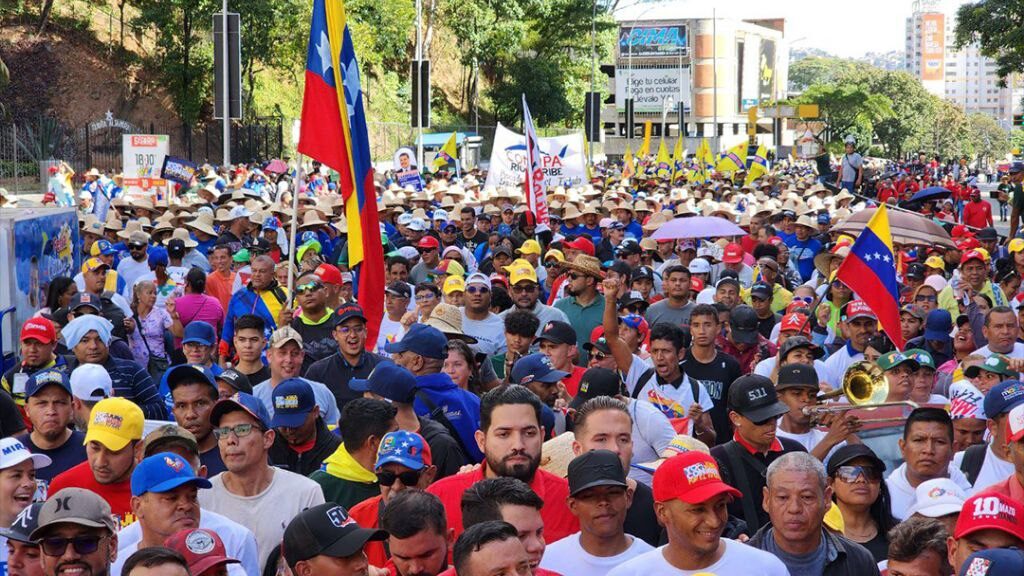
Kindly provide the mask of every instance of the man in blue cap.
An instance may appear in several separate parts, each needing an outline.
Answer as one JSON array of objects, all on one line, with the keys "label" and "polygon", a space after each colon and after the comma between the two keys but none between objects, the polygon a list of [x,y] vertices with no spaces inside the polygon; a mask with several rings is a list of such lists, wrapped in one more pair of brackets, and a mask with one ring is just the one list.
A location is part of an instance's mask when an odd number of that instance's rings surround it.
[{"label": "man in blue cap", "polygon": [[439,329],[422,324],[413,324],[400,341],[388,343],[385,348],[394,362],[410,371],[416,378],[416,399],[413,405],[417,414],[427,416],[439,422],[457,437],[470,462],[478,462],[484,457],[476,442],[475,433],[479,426],[480,414],[480,399],[469,391],[459,388],[447,373],[441,372],[446,354],[447,338]]},{"label": "man in blue cap", "polygon": [[1011,457],[1007,426],[1008,414],[1016,407],[1024,403],[1024,385],[1017,379],[1002,381],[985,394],[983,404],[984,416],[987,420],[989,439],[987,443],[971,446],[962,452],[954,455],[953,464],[959,467],[973,487],[972,493],[976,493],[1004,480],[1013,475],[1015,469]]},{"label": "man in blue cap", "polygon": [[179,455],[169,452],[161,452],[144,459],[137,465],[131,476],[131,506],[142,533],[141,539],[127,547],[119,549],[117,559],[112,566],[111,574],[120,574],[123,562],[138,549],[161,546],[166,539],[180,530],[199,528],[200,512],[197,495],[200,488],[208,489],[212,486],[208,480],[197,476],[189,463]]},{"label": "man in blue cap", "polygon": [[182,347],[187,363],[206,367],[212,370],[216,377],[224,370],[213,361],[217,343],[216,331],[212,325],[203,321],[192,321],[185,326],[182,341]]},{"label": "man in blue cap", "polygon": [[991,576],[1011,574],[1024,574],[1024,552],[1016,548],[993,548],[975,552],[968,557],[958,572],[958,576]]},{"label": "man in blue cap", "polygon": [[571,374],[555,368],[550,357],[542,353],[534,353],[521,358],[514,364],[510,374],[509,383],[522,385],[538,396],[542,403],[541,421],[545,428],[547,438],[553,437],[566,431],[565,413],[561,411],[555,413],[552,409],[559,393],[558,383]]},{"label": "man in blue cap", "polygon": [[468,461],[456,437],[440,423],[428,417],[417,414],[414,407],[416,399],[416,378],[406,369],[389,360],[379,362],[366,379],[352,379],[349,384],[352,390],[365,394],[369,397],[387,400],[397,410],[395,418],[399,429],[409,433],[417,433],[425,439],[433,456],[433,462],[437,470],[436,478],[442,478],[456,473]]},{"label": "man in blue cap", "polygon": [[953,327],[952,317],[948,311],[938,307],[927,314],[923,335],[906,342],[905,349],[922,349],[930,354],[936,366],[940,366],[952,358],[954,353],[951,334]]},{"label": "man in blue cap", "polygon": [[334,452],[341,443],[341,438],[330,431],[322,418],[311,386],[305,379],[291,378],[279,384],[272,392],[272,398],[274,413],[271,419],[271,426],[284,441],[276,441],[270,449],[270,457],[274,465],[306,476],[319,469],[324,460]]}]

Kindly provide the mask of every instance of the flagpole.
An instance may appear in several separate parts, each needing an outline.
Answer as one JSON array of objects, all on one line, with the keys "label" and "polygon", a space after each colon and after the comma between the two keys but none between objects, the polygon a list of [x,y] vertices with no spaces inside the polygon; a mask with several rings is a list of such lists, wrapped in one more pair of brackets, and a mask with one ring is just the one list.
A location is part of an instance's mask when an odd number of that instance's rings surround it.
[{"label": "flagpole", "polygon": [[295,257],[298,214],[297,212],[303,162],[303,155],[299,153],[295,174],[293,178],[292,207],[292,216],[290,228],[289,248],[288,257],[288,283],[287,287],[289,301],[292,298],[295,278],[295,265],[293,261]]}]

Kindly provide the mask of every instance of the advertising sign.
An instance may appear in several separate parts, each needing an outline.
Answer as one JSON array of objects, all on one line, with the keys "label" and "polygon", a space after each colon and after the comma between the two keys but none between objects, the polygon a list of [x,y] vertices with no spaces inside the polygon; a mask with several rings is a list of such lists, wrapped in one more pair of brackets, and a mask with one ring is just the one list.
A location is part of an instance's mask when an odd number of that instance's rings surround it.
[{"label": "advertising sign", "polygon": [[414,191],[421,191],[423,182],[419,172],[415,153],[411,148],[403,147],[396,151],[393,158],[393,164],[396,178],[400,187],[411,186]]},{"label": "advertising sign", "polygon": [[166,187],[166,182],[161,176],[164,160],[169,151],[169,137],[165,135],[155,135],[123,134],[122,139],[123,181],[123,190],[128,194],[150,193],[150,189]]},{"label": "advertising sign", "polygon": [[15,290],[12,296],[12,303],[17,309],[14,325],[19,326],[45,304],[46,296],[50,282],[58,276],[74,277],[78,273],[81,261],[79,251],[74,248],[80,245],[78,224],[75,209],[66,209],[49,213],[45,212],[13,221]]},{"label": "advertising sign", "polygon": [[776,61],[776,45],[773,40],[765,39],[761,39],[760,46],[758,68],[758,94],[760,102],[769,102],[774,100],[775,75]]},{"label": "advertising sign", "polygon": [[921,80],[926,81],[940,81],[944,79],[944,52],[945,46],[944,13],[928,13],[922,15],[921,34]]},{"label": "advertising sign", "polygon": [[[690,71],[689,67],[651,68],[625,68],[621,67],[616,70],[615,78],[616,86],[616,106],[619,111],[624,111],[626,99],[631,96],[634,100],[634,112],[662,112],[665,100],[671,97],[673,107],[680,102],[685,102],[686,109],[691,106]],[[631,89],[626,88],[631,84]]]},{"label": "advertising sign", "polygon": [[619,30],[619,58],[638,57],[688,57],[688,33],[687,26],[681,24],[666,26],[651,25],[635,26],[621,26]]},{"label": "advertising sign", "polygon": [[[546,186],[567,186],[579,184],[586,179],[582,132],[568,135],[548,138],[538,138],[540,154],[540,164]],[[525,137],[506,128],[499,123],[495,133],[488,176],[484,187],[512,186],[521,188],[524,181],[527,167],[527,151]]]},{"label": "advertising sign", "polygon": [[161,172],[161,177],[165,179],[174,181],[184,186],[188,186],[198,170],[198,166],[194,163],[185,159],[166,155]]}]

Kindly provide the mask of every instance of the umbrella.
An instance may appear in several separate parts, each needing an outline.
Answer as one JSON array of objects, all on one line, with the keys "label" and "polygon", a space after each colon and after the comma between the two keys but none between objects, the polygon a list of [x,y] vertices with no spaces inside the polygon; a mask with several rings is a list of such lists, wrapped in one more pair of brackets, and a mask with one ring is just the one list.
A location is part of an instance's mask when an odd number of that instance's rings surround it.
[{"label": "umbrella", "polygon": [[[922,215],[912,212],[895,209],[888,209],[888,216],[890,229],[894,242],[900,244],[927,245],[937,245],[949,248],[955,248],[950,235],[936,222]],[[857,212],[833,227],[832,231],[844,233],[857,236],[865,227],[878,208],[869,208]]]},{"label": "umbrella", "polygon": [[676,218],[663,224],[650,237],[655,240],[665,240],[691,238],[709,238],[731,236],[742,236],[747,234],[744,230],[728,220],[720,217],[709,217],[695,216],[697,217]]},{"label": "umbrella", "polygon": [[919,191],[911,197],[910,202],[920,202],[937,200],[950,197],[952,192],[946,188],[939,186],[932,186]]},{"label": "umbrella", "polygon": [[279,159],[272,159],[265,168],[264,171],[273,173],[282,174],[287,173],[289,169],[287,164],[283,160]]}]

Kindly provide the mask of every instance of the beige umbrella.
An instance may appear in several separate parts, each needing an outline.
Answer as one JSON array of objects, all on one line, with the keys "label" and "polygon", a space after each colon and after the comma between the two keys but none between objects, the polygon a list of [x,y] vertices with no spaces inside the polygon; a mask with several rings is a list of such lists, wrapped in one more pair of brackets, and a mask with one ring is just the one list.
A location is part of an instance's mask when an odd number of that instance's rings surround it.
[{"label": "beige umbrella", "polygon": [[[898,244],[909,245],[937,245],[951,249],[955,248],[953,241],[944,228],[929,218],[912,212],[894,209],[888,209],[889,225],[893,241]],[[832,231],[841,232],[856,237],[866,226],[868,222],[878,208],[868,208],[853,214],[833,227]]]}]

